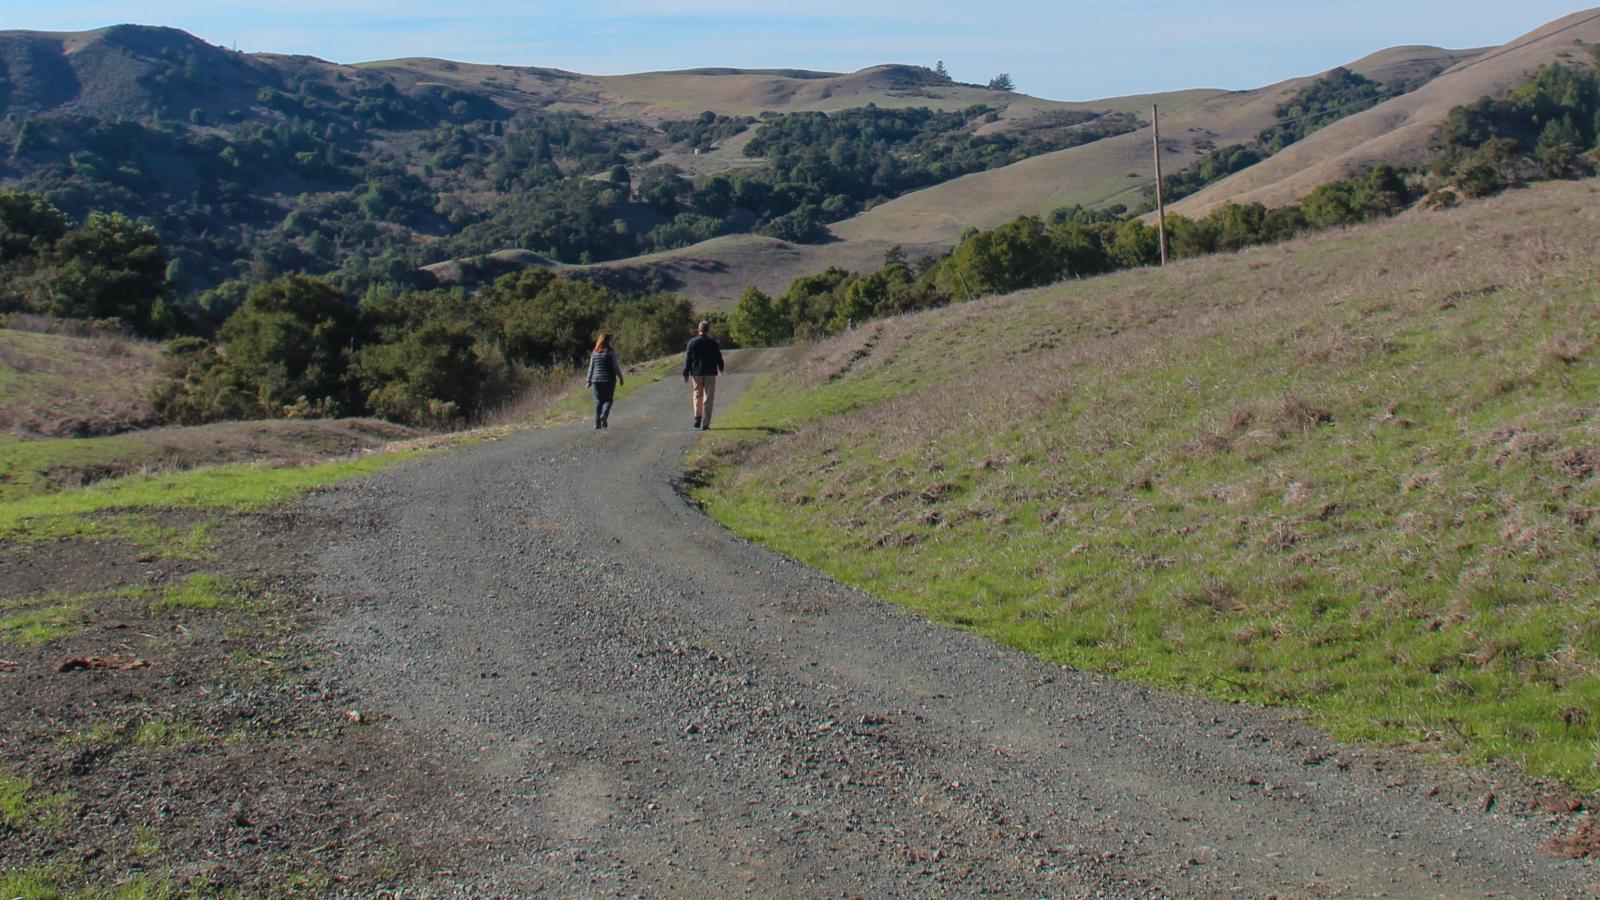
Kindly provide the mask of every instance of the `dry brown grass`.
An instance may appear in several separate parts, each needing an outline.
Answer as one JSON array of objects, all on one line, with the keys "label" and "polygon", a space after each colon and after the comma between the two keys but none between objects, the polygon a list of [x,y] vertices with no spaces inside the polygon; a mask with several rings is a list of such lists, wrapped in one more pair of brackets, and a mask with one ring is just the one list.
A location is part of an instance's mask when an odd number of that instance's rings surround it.
[{"label": "dry brown grass", "polygon": [[907,241],[871,240],[804,245],[756,235],[736,235],[717,238],[678,250],[587,266],[565,266],[564,270],[604,269],[626,273],[654,271],[663,279],[668,289],[690,298],[699,310],[731,310],[746,288],[753,285],[773,296],[783,293],[797,278],[816,274],[834,266],[857,272],[875,270],[883,265],[885,253],[898,243],[912,259],[947,249],[943,245],[923,246]]},{"label": "dry brown grass", "polygon": [[11,319],[11,327],[0,329],[0,432],[27,437],[56,437],[112,434],[152,424],[156,419],[146,394],[159,380],[160,344],[124,335],[47,319]]},{"label": "dry brown grass", "polygon": [[422,58],[365,63],[362,67],[386,72],[401,78],[487,91],[511,110],[567,110],[604,117],[654,122],[690,118],[706,111],[733,116],[756,115],[764,111],[833,111],[873,104],[886,108],[917,107],[957,110],[981,103],[996,106],[1011,104],[1017,116],[1035,110],[1115,107],[1117,100],[1094,103],[1059,102],[958,84],[920,84],[917,73],[896,65],[873,66],[853,73],[829,73],[777,70],[700,69],[607,76],[593,76],[556,70],[473,64]]},{"label": "dry brown grass", "polygon": [[1552,63],[1571,51],[1575,41],[1600,42],[1600,20],[1595,9],[1569,15],[1505,45],[1509,53],[1497,47],[1461,63],[1418,90],[1332,124],[1270,158],[1173,205],[1174,212],[1200,217],[1226,202],[1261,202],[1271,208],[1296,202],[1321,184],[1347,177],[1353,171],[1379,163],[1408,164],[1424,159],[1449,109],[1489,96],[1501,96],[1533,75],[1540,66]]},{"label": "dry brown grass", "polygon": [[[992,228],[1025,214],[1040,215],[1077,203],[1092,207],[1121,203],[1135,206],[1155,180],[1149,128],[1026,160],[1007,167],[972,175],[894,200],[833,226],[833,233],[846,241],[882,239],[894,234],[907,241],[953,244],[965,227]],[[1165,167],[1169,173],[1185,167],[1216,147],[1248,141],[1277,121],[1272,110],[1315,78],[1309,75],[1247,92],[1189,91],[1143,97],[1129,109],[1147,119],[1153,102],[1161,107]],[[1354,69],[1377,79],[1403,76],[1433,62],[1457,60],[1458,54],[1429,47],[1404,47],[1378,53],[1350,65]]]}]

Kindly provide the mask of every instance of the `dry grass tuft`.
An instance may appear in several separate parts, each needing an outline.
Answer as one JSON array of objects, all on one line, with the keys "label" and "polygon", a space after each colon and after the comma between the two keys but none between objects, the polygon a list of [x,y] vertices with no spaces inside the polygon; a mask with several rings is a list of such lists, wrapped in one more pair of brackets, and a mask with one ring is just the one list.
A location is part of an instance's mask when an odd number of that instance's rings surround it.
[{"label": "dry grass tuft", "polygon": [[1294,432],[1303,432],[1334,421],[1333,412],[1314,404],[1293,392],[1287,392],[1272,417],[1272,421],[1281,437]]},{"label": "dry grass tuft", "polygon": [[1218,578],[1207,578],[1197,589],[1183,594],[1178,598],[1182,605],[1189,608],[1206,608],[1214,612],[1225,614],[1239,612],[1243,608],[1239,601],[1239,592],[1236,587]]},{"label": "dry grass tuft", "polygon": [[1577,828],[1568,834],[1550,841],[1543,849],[1546,854],[1559,859],[1589,859],[1600,858],[1600,822],[1593,819],[1587,819],[1578,824]]}]

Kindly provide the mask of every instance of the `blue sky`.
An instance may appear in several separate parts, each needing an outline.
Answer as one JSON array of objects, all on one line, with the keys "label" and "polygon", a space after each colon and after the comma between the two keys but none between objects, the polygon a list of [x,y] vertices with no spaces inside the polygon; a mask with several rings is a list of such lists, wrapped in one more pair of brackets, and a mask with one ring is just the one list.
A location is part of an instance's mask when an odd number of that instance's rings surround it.
[{"label": "blue sky", "polygon": [[1011,0],[1001,3],[894,0],[873,3],[814,0],[599,0],[589,3],[536,0],[478,0],[472,3],[411,0],[235,0],[200,4],[191,0],[58,0],[49,3],[24,0],[0,15],[0,28],[74,32],[126,21],[179,27],[209,41],[243,50],[307,54],[343,63],[411,56],[432,56],[471,62],[557,67],[596,75],[708,66],[850,71],[886,61],[930,65],[942,58],[957,80],[983,82],[1002,70],[1012,75],[1020,91],[1055,99],[1084,99],[1188,87],[1249,88],[1322,70],[1394,45],[1423,43],[1457,48],[1501,44],[1583,6],[1547,0],[1416,0],[1222,0],[1210,3],[1169,0]]}]

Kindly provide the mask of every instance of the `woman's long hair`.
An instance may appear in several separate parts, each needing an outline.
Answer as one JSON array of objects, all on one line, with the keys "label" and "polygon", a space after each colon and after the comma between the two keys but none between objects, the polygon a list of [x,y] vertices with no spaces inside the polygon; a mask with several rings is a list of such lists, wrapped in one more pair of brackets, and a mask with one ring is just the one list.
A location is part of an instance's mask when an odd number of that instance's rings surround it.
[{"label": "woman's long hair", "polygon": [[602,333],[599,336],[593,348],[594,352],[601,352],[610,349],[612,345],[613,337],[612,333]]}]

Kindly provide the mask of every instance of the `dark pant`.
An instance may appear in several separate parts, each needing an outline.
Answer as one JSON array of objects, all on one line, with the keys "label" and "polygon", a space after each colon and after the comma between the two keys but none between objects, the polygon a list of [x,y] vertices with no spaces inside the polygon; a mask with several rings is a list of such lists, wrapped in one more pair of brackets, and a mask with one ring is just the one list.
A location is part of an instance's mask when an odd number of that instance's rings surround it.
[{"label": "dark pant", "polygon": [[615,388],[615,382],[593,382],[592,387],[596,401],[595,414],[595,422],[597,426],[606,424],[613,403]]}]

